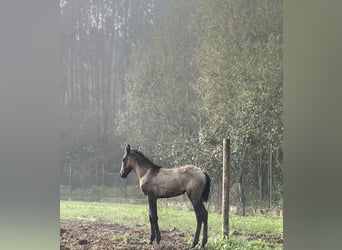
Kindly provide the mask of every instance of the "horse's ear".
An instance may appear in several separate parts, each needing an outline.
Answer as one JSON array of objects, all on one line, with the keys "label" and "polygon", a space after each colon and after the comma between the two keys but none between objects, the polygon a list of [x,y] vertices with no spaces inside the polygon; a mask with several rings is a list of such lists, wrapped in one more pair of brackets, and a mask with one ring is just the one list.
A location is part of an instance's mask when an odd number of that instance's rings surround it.
[{"label": "horse's ear", "polygon": [[131,145],[127,144],[126,149],[126,153],[129,154],[130,152],[130,146]]}]

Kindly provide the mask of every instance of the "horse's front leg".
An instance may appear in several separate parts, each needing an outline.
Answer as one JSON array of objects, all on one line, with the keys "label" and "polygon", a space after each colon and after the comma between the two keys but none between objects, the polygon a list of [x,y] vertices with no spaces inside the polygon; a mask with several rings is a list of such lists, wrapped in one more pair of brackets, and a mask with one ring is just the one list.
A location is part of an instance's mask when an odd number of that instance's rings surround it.
[{"label": "horse's front leg", "polygon": [[151,245],[154,240],[156,237],[156,241],[159,245],[161,238],[159,227],[158,225],[157,206],[157,199],[154,197],[150,196],[148,197],[149,205],[149,215],[151,227],[151,236],[150,243]]},{"label": "horse's front leg", "polygon": [[149,209],[149,217],[151,229],[151,233],[150,242],[149,244],[151,245],[155,239],[155,229],[154,224],[152,220],[152,216],[151,209]]}]

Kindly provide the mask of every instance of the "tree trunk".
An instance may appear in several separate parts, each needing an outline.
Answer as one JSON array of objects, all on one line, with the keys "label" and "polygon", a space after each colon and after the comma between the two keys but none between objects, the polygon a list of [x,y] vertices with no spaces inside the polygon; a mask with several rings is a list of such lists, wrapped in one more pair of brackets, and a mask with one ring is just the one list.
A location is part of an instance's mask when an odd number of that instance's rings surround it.
[{"label": "tree trunk", "polygon": [[242,204],[242,216],[245,216],[245,191],[243,177],[244,179],[244,169],[243,167],[240,175],[239,178],[239,187],[240,201]]},{"label": "tree trunk", "polygon": [[227,237],[228,239],[229,235],[229,178],[230,158],[230,140],[228,139],[224,139],[223,142],[223,171],[222,176],[223,174],[222,183],[223,189],[222,200],[222,236]]},{"label": "tree trunk", "polygon": [[268,173],[269,181],[268,179],[269,188],[268,193],[269,191],[268,195],[269,193],[268,202],[268,207],[271,208],[272,206],[272,144],[270,144],[269,153],[269,169]]}]

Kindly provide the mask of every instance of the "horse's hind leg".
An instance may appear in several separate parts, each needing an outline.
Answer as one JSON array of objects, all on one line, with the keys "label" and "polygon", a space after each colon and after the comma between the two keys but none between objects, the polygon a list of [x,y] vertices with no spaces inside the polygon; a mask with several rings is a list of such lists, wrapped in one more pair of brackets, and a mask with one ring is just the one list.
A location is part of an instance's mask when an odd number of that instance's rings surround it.
[{"label": "horse's hind leg", "polygon": [[202,247],[204,248],[205,244],[206,246],[208,235],[208,212],[205,207],[203,203],[204,202],[200,202],[201,204],[203,216],[203,232]]},{"label": "horse's hind leg", "polygon": [[197,224],[196,230],[192,246],[193,249],[196,246],[199,240],[199,237],[201,229],[203,218],[200,205],[199,203],[193,205],[195,212],[196,216]]}]

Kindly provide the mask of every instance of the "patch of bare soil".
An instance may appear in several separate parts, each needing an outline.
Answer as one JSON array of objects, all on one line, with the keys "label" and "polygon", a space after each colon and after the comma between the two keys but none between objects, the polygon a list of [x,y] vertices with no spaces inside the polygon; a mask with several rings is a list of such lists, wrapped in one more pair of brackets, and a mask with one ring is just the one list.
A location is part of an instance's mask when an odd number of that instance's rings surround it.
[{"label": "patch of bare soil", "polygon": [[[132,228],[117,224],[113,224],[102,222],[96,222],[77,220],[60,220],[60,250],[110,250],[115,249],[122,250],[126,249],[141,250],[174,250],[187,249],[189,248],[193,238],[193,234],[175,229],[161,230],[162,239],[159,245],[155,243],[149,246],[150,229],[149,225],[137,225],[136,227]],[[250,234],[243,234],[237,231],[232,232],[233,236],[244,238],[248,240],[262,240],[274,244],[279,244],[283,243],[282,235],[262,234],[258,233]]]},{"label": "patch of bare soil", "polygon": [[155,243],[152,245],[148,245],[150,234],[149,225],[139,225],[134,228],[130,228],[119,224],[112,224],[101,222],[95,222],[75,220],[61,220],[60,225],[60,250],[107,250],[116,249],[121,250],[125,249],[160,250],[164,249],[167,250],[176,250],[189,248],[188,238],[193,236],[188,233],[176,229],[166,230],[161,230],[162,239],[159,245]]}]

